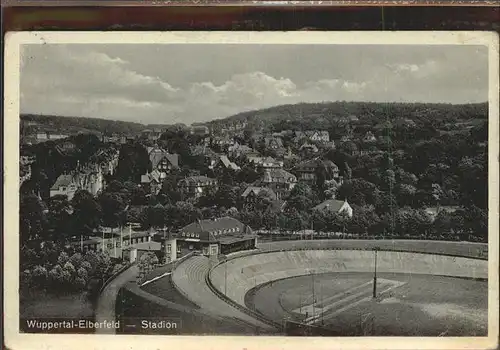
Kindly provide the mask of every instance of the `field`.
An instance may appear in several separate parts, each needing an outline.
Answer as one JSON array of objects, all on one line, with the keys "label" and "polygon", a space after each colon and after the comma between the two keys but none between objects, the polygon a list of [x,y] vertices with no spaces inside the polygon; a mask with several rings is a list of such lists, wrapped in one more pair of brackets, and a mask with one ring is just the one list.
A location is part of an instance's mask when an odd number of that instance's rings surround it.
[{"label": "field", "polygon": [[487,282],[473,279],[413,274],[389,273],[377,274],[377,299],[372,299],[373,283],[373,273],[346,273],[328,273],[288,278],[264,284],[248,292],[244,300],[249,308],[254,309],[269,318],[280,322],[287,318],[313,325],[321,325],[331,331],[333,335],[354,336],[364,335],[383,336],[485,336],[487,332]]}]

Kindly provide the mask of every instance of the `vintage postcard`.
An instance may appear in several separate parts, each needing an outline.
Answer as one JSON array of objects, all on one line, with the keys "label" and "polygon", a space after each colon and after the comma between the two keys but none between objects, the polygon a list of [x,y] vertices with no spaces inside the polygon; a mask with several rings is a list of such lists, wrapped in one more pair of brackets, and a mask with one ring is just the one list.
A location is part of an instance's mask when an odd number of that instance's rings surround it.
[{"label": "vintage postcard", "polygon": [[5,341],[8,349],[125,349],[435,349],[496,348],[498,336],[498,141],[499,35],[487,32],[24,32],[7,34],[5,52],[4,167]]}]

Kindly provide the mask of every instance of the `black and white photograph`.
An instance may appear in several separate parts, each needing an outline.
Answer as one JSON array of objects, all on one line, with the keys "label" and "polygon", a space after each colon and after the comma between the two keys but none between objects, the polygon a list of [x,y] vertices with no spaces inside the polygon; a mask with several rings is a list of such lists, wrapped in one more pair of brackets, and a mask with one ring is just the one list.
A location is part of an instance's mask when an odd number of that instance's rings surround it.
[{"label": "black and white photograph", "polygon": [[129,345],[127,336],[136,335],[137,344],[194,336],[199,347],[208,336],[251,336],[252,341],[309,338],[329,349],[337,346],[329,341],[384,339],[384,347],[404,346],[405,337],[424,337],[432,344],[462,348],[470,337],[478,344],[496,344],[498,331],[498,37],[490,33],[251,33],[38,33],[13,34],[7,42],[6,61],[13,73],[4,77],[11,88],[5,103],[5,290],[9,328],[17,337],[43,335],[79,338],[84,335],[102,336]]}]

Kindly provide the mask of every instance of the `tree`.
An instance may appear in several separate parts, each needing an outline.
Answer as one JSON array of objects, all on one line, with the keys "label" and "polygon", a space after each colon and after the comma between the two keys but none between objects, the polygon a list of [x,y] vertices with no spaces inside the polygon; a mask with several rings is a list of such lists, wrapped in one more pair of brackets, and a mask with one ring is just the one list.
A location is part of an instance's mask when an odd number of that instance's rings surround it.
[{"label": "tree", "polygon": [[78,190],[75,194],[72,200],[72,204],[74,211],[72,216],[74,228],[76,234],[88,235],[95,229],[99,227],[102,221],[102,210],[100,206],[90,193],[84,190]]},{"label": "tree", "polygon": [[352,171],[347,162],[344,162],[344,178],[345,176],[346,180],[350,180],[352,177]]},{"label": "tree", "polygon": [[70,236],[72,231],[71,222],[71,216],[73,209],[70,203],[67,199],[67,196],[61,195],[57,195],[52,197],[48,200],[48,227],[52,234],[53,239],[59,240],[63,240]]},{"label": "tree", "polygon": [[102,222],[105,226],[113,228],[117,227],[124,224],[123,220],[123,212],[126,206],[126,202],[124,201],[123,196],[118,193],[114,193],[104,192],[99,196],[98,201],[99,204],[102,209]]},{"label": "tree", "polygon": [[145,174],[147,171],[151,171],[151,165],[147,151],[142,145],[138,143],[132,144],[124,144],[121,146],[118,164],[116,171],[116,177],[122,181],[128,181],[139,182],[141,175]]},{"label": "tree", "polygon": [[41,237],[44,232],[44,228],[46,221],[45,212],[45,208],[42,201],[38,197],[33,194],[20,197],[20,232],[23,241]]},{"label": "tree", "polygon": [[417,192],[417,188],[415,186],[408,184],[400,184],[397,188],[396,190],[397,194],[397,200],[401,205],[405,206],[407,205],[413,207],[415,204],[415,197]]},{"label": "tree", "polygon": [[158,258],[154,253],[149,252],[144,254],[139,258],[138,266],[139,268],[139,282],[140,280],[141,282],[145,275],[146,275],[155,268],[158,263],[159,263],[159,259]]},{"label": "tree", "polygon": [[354,179],[345,181],[339,188],[337,194],[337,198],[341,199],[345,199],[349,201],[349,203],[355,204],[361,206],[378,203],[376,202],[379,200],[380,192],[376,185],[363,179]]},{"label": "tree", "polygon": [[340,186],[336,180],[332,179],[333,180],[325,181],[324,186],[324,194],[325,198],[330,199],[335,199],[337,195],[338,190]]},{"label": "tree", "polygon": [[378,228],[380,221],[379,217],[375,211],[373,206],[364,206],[360,207],[356,206],[353,209],[353,215],[351,219],[346,221],[346,226],[347,232],[355,234],[364,235],[368,234],[373,235],[377,234]]}]

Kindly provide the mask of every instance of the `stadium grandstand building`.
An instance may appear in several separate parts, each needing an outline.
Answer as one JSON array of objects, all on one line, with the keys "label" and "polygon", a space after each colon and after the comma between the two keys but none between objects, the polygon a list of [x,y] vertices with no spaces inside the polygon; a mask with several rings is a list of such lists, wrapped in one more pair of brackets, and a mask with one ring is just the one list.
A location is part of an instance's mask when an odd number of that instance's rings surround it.
[{"label": "stadium grandstand building", "polygon": [[227,254],[243,250],[256,249],[257,235],[255,235],[250,227],[233,218],[227,217],[223,217],[211,220],[199,220],[186,226],[178,231],[175,235],[164,233],[155,234],[154,241],[162,243],[162,250],[167,262],[174,261],[190,253],[199,252],[206,256],[217,256],[220,254]]}]

